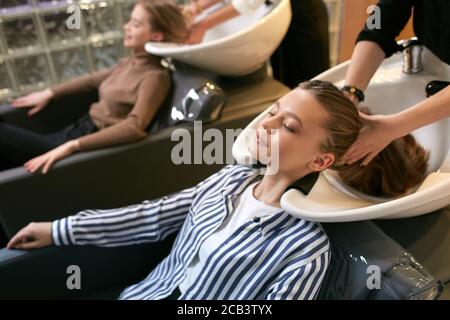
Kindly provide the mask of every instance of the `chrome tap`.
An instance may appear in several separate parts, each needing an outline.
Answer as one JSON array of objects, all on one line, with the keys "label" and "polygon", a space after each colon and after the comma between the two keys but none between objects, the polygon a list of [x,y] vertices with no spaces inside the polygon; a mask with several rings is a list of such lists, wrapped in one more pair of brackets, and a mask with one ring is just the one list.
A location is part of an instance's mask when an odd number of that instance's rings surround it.
[{"label": "chrome tap", "polygon": [[419,40],[415,37],[410,39],[402,41],[401,44],[403,48],[403,72],[407,74],[414,74],[419,72],[423,70],[422,58],[422,54],[423,48]]}]

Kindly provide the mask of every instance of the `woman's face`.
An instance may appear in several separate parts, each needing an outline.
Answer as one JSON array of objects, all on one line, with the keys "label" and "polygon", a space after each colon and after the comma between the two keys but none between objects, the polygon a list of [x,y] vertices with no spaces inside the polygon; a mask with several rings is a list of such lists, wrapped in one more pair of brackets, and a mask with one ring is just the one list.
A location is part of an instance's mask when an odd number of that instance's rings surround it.
[{"label": "woman's face", "polygon": [[152,41],[162,41],[162,36],[161,32],[153,32],[150,23],[150,14],[141,4],[137,4],[132,11],[130,19],[124,26],[124,38],[123,42],[125,47],[131,49],[135,51],[144,51],[145,43]]},{"label": "woman's face", "polygon": [[[325,153],[320,150],[321,143],[326,140],[327,136],[325,125],[328,115],[326,111],[315,98],[313,94],[303,89],[298,88],[293,90],[271,106],[270,113],[260,122],[256,131],[255,137],[250,144],[250,152],[261,162],[268,165],[268,167],[277,167],[279,171],[299,177],[300,175],[314,171],[320,171],[330,166],[334,161],[334,155],[330,153]],[[278,153],[276,150],[278,145]]]}]

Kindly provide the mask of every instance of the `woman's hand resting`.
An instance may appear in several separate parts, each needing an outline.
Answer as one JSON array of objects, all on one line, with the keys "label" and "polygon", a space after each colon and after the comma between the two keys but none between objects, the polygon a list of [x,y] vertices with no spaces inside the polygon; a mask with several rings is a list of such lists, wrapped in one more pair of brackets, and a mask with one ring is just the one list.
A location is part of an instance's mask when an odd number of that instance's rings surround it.
[{"label": "woman's hand resting", "polygon": [[7,249],[35,249],[44,247],[49,246],[53,244],[52,233],[52,222],[42,222],[36,223],[32,222],[18,232],[12,238],[7,245]]},{"label": "woman's hand resting", "polygon": [[58,161],[63,159],[80,150],[79,140],[71,140],[59,146],[52,150],[51,150],[44,154],[34,158],[25,163],[25,167],[29,172],[34,173],[42,167],[42,173],[46,174],[53,164]]},{"label": "woman's hand resting", "polygon": [[50,89],[46,89],[41,91],[33,92],[17,99],[12,102],[11,105],[16,108],[30,108],[27,114],[31,116],[35,114],[44,109],[53,97],[54,95]]}]

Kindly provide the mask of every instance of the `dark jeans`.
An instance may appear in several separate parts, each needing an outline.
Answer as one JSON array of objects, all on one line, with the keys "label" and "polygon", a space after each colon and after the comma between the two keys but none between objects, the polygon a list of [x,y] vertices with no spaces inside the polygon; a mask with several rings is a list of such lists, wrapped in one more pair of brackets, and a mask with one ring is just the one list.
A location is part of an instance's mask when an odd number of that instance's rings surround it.
[{"label": "dark jeans", "polygon": [[295,87],[301,82],[312,78],[330,67],[329,48],[328,13],[326,6],[322,0],[291,0],[292,14],[292,20],[290,26],[286,35],[282,42],[271,58],[271,62],[275,79],[276,78],[291,88]]},{"label": "dark jeans", "polygon": [[167,300],[178,300],[178,299],[181,295],[181,291],[180,293],[179,287],[176,287],[173,292],[169,296],[164,299]]},{"label": "dark jeans", "polygon": [[0,121],[0,171],[11,168],[23,165],[27,161],[48,151],[70,140],[95,132],[97,130],[88,113],[82,117],[78,119],[73,123],[61,130],[50,134],[41,134],[6,123]]},{"label": "dark jeans", "polygon": [[8,241],[8,239],[6,235],[6,232],[4,231],[2,226],[0,222],[0,249],[5,247]]}]

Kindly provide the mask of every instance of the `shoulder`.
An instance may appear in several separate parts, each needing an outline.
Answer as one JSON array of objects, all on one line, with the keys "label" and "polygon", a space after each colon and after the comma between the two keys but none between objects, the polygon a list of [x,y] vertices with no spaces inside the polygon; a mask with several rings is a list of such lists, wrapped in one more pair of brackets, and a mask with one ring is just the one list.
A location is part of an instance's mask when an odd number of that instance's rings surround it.
[{"label": "shoulder", "polygon": [[321,224],[317,222],[309,221],[299,218],[297,218],[295,222],[292,226],[294,228],[298,228],[298,233],[303,235],[302,240],[297,242],[292,252],[295,255],[300,255],[304,257],[306,263],[309,263],[315,260],[324,258],[329,259],[331,251],[330,240]]},{"label": "shoulder", "polygon": [[220,182],[221,186],[224,188],[230,185],[238,183],[244,180],[250,176],[258,173],[258,171],[247,166],[241,165],[226,165],[226,166],[203,181],[202,181],[201,185],[207,185],[214,184]]},{"label": "shoulder", "polygon": [[233,164],[234,165],[229,165],[225,166],[222,170],[228,174],[226,175],[232,178],[236,178],[245,177],[259,173],[258,169],[256,169],[250,166],[245,165]]},{"label": "shoulder", "polygon": [[142,82],[152,82],[157,83],[161,85],[170,85],[171,80],[171,76],[167,69],[163,68],[159,69],[160,68],[150,68],[150,69],[144,72],[142,78]]}]

